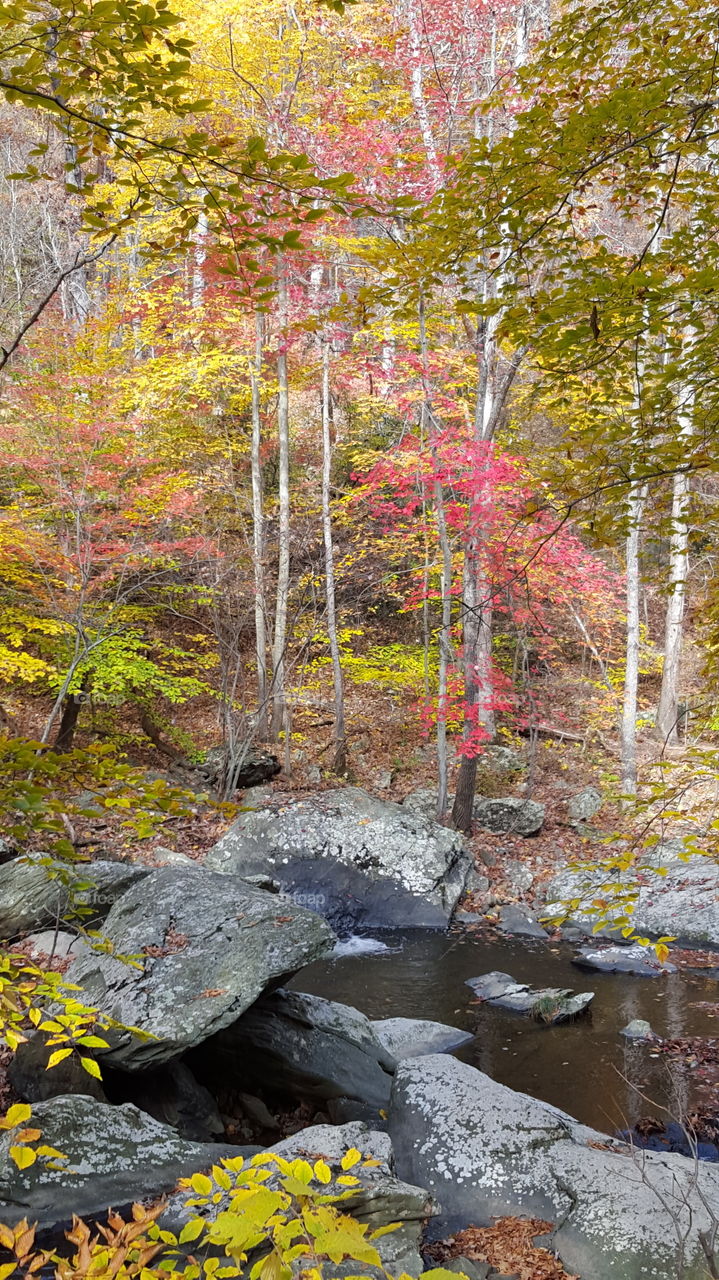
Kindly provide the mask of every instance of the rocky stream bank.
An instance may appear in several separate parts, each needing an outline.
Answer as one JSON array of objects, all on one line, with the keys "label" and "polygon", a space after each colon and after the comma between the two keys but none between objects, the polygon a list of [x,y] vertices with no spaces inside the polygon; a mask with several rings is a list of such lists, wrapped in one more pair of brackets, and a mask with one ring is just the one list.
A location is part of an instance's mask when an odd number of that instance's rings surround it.
[{"label": "rocky stream bank", "polygon": [[[106,861],[54,879],[42,859],[17,858],[0,868],[0,938],[35,934],[37,951],[65,952],[68,978],[101,1013],[121,1024],[98,1055],[103,1081],[92,1080],[69,1059],[47,1072],[47,1049],[38,1034],[17,1052],[9,1073],[16,1095],[30,1103],[44,1142],[64,1153],[57,1167],[40,1160],[21,1171],[10,1158],[11,1136],[0,1139],[0,1220],[36,1219],[43,1229],[55,1230],[75,1212],[91,1217],[131,1201],[171,1193],[177,1179],[226,1157],[266,1149],[324,1157],[335,1169],[349,1145],[379,1161],[363,1173],[352,1212],[376,1226],[402,1219],[403,1229],[383,1238],[383,1258],[390,1272],[420,1276],[431,1241],[511,1215],[550,1222],[542,1244],[582,1280],[699,1279],[711,1276],[719,1211],[719,1165],[660,1150],[646,1150],[572,1118],[563,1108],[501,1082],[469,1060],[482,1033],[437,1017],[373,1016],[360,982],[351,1003],[298,989],[304,977],[332,962],[339,935],[422,932],[462,948],[469,931],[484,928],[488,883],[460,836],[432,822],[422,798],[397,806],[348,787],[289,802],[260,792],[200,865],[172,854],[157,868]],[[568,1046],[581,1014],[591,1044],[592,987],[626,980],[592,967],[596,944],[585,948],[573,986],[529,981],[549,946],[538,900],[501,913],[500,928],[527,939],[528,974],[491,968],[461,980],[467,1003],[477,991],[485,1007],[505,999],[496,1016],[521,1020],[554,1047]],[[637,924],[653,933],[680,932],[690,942],[719,944],[719,915],[711,865],[680,862],[677,849],[662,850],[667,875],[640,890]],[[93,911],[110,949],[55,928],[78,894]],[[587,938],[593,919],[582,910],[583,891],[564,877],[543,894],[575,900],[569,938]],[[514,831],[521,820],[529,840],[540,814],[495,802],[478,820]],[[631,979],[658,991],[669,979],[642,950]],[[433,1013],[437,998],[418,971],[412,1012]],[[176,1197],[165,1212],[179,1213]]]}]

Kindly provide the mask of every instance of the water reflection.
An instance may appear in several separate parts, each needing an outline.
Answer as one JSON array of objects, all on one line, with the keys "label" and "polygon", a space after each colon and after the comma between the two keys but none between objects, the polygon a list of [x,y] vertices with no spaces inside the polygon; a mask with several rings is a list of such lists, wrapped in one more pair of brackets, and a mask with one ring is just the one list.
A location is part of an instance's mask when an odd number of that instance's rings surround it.
[{"label": "water reflection", "polygon": [[[706,1012],[690,1007],[694,1001],[719,999],[717,979],[681,972],[654,979],[620,974],[590,974],[571,965],[572,948],[422,932],[406,936],[383,934],[387,952],[344,954],[304,970],[292,984],[299,989],[351,1004],[373,1017],[422,1017],[450,1023],[474,1032],[476,1037],[457,1054],[499,1081],[555,1104],[585,1123],[609,1132],[633,1125],[637,1119],[665,1107],[673,1117],[683,1114],[692,1099],[692,1079],[672,1071],[664,1058],[652,1056],[646,1046],[626,1041],[618,1033],[632,1018],[645,1018],[661,1036],[716,1035],[718,1025]],[[465,979],[497,969],[535,987],[556,986],[596,991],[590,1014],[573,1023],[547,1027],[487,1005],[477,1005]]]}]

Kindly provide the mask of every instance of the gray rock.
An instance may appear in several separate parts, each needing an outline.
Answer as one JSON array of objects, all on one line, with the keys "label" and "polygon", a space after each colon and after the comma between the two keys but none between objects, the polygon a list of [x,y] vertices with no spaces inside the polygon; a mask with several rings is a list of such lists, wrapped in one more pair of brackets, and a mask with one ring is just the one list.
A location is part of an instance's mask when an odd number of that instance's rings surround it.
[{"label": "gray rock", "polygon": [[546,809],[542,803],[519,797],[479,797],[475,802],[473,813],[475,824],[495,834],[514,834],[527,837],[537,834],[542,828]]},{"label": "gray rock", "polygon": [[[437,793],[429,788],[417,788],[404,797],[401,803],[404,808],[413,813],[432,821],[436,820],[437,802]],[[451,807],[451,800],[448,800],[448,806]]]},{"label": "gray rock", "polygon": [[480,770],[486,767],[494,773],[506,775],[522,772],[526,767],[525,761],[519,753],[508,747],[498,744],[490,744],[484,750],[478,760],[478,766]]},{"label": "gray rock", "polygon": [[[719,1205],[719,1168],[672,1154],[639,1153],[573,1121],[561,1111],[508,1088],[457,1059],[441,1055],[402,1062],[397,1069],[389,1124],[398,1175],[428,1188],[438,1201],[442,1232],[453,1231],[467,1224],[490,1225],[495,1216],[538,1216],[556,1224],[551,1242],[568,1272],[593,1280],[702,1280],[707,1273],[700,1233],[711,1233]],[[685,1243],[685,1266],[682,1270],[679,1235]]]},{"label": "gray rock", "polygon": [[566,802],[567,810],[570,820],[574,822],[586,822],[596,815],[603,803],[603,798],[601,792],[592,786],[588,786],[574,795],[569,797]]},{"label": "gray rock", "polygon": [[9,1081],[22,1101],[33,1103],[42,1102],[61,1095],[79,1094],[93,1097],[100,1101],[107,1101],[101,1081],[89,1074],[81,1064],[79,1054],[73,1053],[51,1068],[47,1068],[48,1061],[57,1046],[48,1046],[44,1033],[37,1032],[26,1041],[20,1044],[10,1060],[7,1071]]},{"label": "gray rock", "polygon": [[103,861],[69,864],[38,853],[17,858],[0,867],[0,938],[11,939],[24,932],[40,930],[56,924],[77,906],[89,909],[83,916],[85,923],[105,917],[118,897],[148,874],[148,869],[133,864]]},{"label": "gray rock", "polygon": [[250,1092],[262,1088],[281,1095],[312,1099],[350,1098],[380,1109],[388,1105],[395,1059],[378,1038],[368,1018],[352,1007],[304,993],[282,989],[263,996],[232,1026],[218,1034],[203,1050],[222,1080]]},{"label": "gray rock", "polygon": [[620,1035],[630,1040],[637,1041],[656,1042],[661,1038],[653,1031],[649,1022],[642,1019],[633,1019],[620,1031]]},{"label": "gray rock", "polygon": [[355,932],[358,926],[445,927],[462,891],[471,859],[459,835],[399,805],[373,797],[358,788],[344,787],[317,794],[308,799],[279,801],[258,811],[243,813],[206,857],[208,867],[244,876],[261,872],[273,874],[296,903],[319,909],[341,934]]},{"label": "gray rock", "polygon": [[12,1132],[0,1135],[0,1220],[11,1225],[26,1217],[44,1230],[68,1221],[74,1213],[84,1217],[105,1214],[110,1206],[118,1209],[132,1201],[155,1197],[174,1186],[178,1178],[207,1167],[222,1157],[237,1153],[231,1146],[188,1142],[132,1105],[112,1107],[86,1096],[62,1096],[33,1107],[33,1122],[42,1131],[42,1142],[59,1150],[65,1157],[55,1169],[42,1157],[26,1170],[18,1170],[8,1152],[14,1140]]},{"label": "gray rock", "polygon": [[397,1060],[442,1052],[449,1052],[461,1046],[474,1038],[473,1034],[443,1023],[427,1020],[400,1017],[372,1021],[371,1025],[376,1035],[387,1051]]},{"label": "gray rock", "polygon": [[49,929],[28,935],[23,941],[23,949],[29,952],[33,957],[41,957],[57,959],[65,959],[71,956],[77,949],[79,945],[78,935],[61,929]]},{"label": "gray rock", "polygon": [[[642,883],[637,883],[629,871],[623,878],[604,870],[568,869],[553,879],[547,889],[546,915],[570,915],[573,922],[590,930],[597,916],[588,909],[596,896],[609,899],[611,887],[623,887],[636,892],[635,906],[630,916],[633,927],[642,935],[675,936],[690,943],[719,945],[719,864],[706,855],[690,854],[685,862],[679,856],[682,846],[681,841],[668,841],[643,857]],[[623,904],[617,915],[627,914]],[[659,867],[665,874],[654,874]]]},{"label": "gray rock", "polygon": [[627,973],[643,976],[655,977],[676,971],[676,966],[659,960],[653,948],[634,944],[633,946],[610,946],[602,948],[582,947],[572,961],[580,967],[608,973]]},{"label": "gray rock", "polygon": [[571,1020],[586,1010],[594,997],[593,992],[574,993],[569,989],[531,989],[528,984],[517,983],[510,975],[495,971],[477,978],[467,980],[466,983],[482,1001],[515,1012],[528,1015],[548,1025]]},{"label": "gray rock", "polygon": [[[98,954],[85,946],[68,971],[67,978],[81,987],[85,1000],[132,1031],[113,1030],[107,1036],[112,1048],[102,1056],[112,1065],[128,1070],[145,1070],[173,1059],[235,1021],[266,988],[329,952],[335,939],[323,918],[236,879],[200,868],[167,868],[155,871],[124,895],[111,911],[103,930],[116,954]],[[142,956],[138,967],[119,957]]]},{"label": "gray rock", "polygon": [[149,851],[149,856],[154,866],[198,866],[197,862],[186,854],[181,851],[171,849],[161,846],[156,846]]},{"label": "gray rock", "polygon": [[500,907],[499,916],[499,927],[501,932],[513,936],[523,936],[547,940],[547,931],[538,922],[530,910],[518,904],[506,904]]},{"label": "gray rock", "polygon": [[[470,1280],[486,1280],[490,1273],[490,1264],[460,1256],[443,1262],[442,1267],[458,1275],[464,1275]],[[504,1280],[511,1280],[505,1276]]]},{"label": "gray rock", "polygon": [[514,859],[508,859],[504,865],[504,873],[506,881],[519,893],[526,893],[531,887],[534,881],[534,874],[530,868],[518,860]]},{"label": "gray rock", "polygon": [[[313,1126],[279,1142],[268,1149],[290,1160],[301,1158],[314,1162],[319,1158],[324,1158],[336,1178],[341,1172],[340,1160],[351,1147],[357,1149],[364,1159],[379,1161],[374,1167],[355,1166],[351,1173],[360,1179],[360,1186],[342,1204],[342,1210],[375,1230],[396,1222],[402,1223],[400,1229],[387,1234],[375,1242],[385,1267],[393,1275],[407,1274],[414,1277],[419,1276],[424,1269],[419,1250],[423,1221],[431,1210],[430,1198],[424,1188],[406,1184],[394,1174],[391,1142],[385,1133],[370,1130],[362,1123],[352,1122],[341,1126],[325,1125]],[[162,1223],[175,1231],[193,1210],[188,1211],[183,1205],[183,1196],[178,1194],[171,1198]],[[332,1267],[332,1276],[356,1275],[358,1263]],[[345,1191],[334,1180],[327,1185],[327,1194]],[[362,1264],[362,1274],[378,1278],[383,1274]],[[226,1205],[225,1198],[211,1212],[219,1213]]]},{"label": "gray rock", "polygon": [[487,893],[490,886],[490,882],[487,876],[479,872],[475,865],[469,869],[465,883],[465,892],[468,894],[475,894],[482,895]]}]

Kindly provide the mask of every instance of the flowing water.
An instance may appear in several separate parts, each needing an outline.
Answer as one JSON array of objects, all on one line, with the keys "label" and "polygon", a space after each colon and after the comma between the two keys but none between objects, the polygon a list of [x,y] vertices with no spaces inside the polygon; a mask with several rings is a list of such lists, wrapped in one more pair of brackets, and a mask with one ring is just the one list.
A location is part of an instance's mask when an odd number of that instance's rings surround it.
[{"label": "flowing water", "polygon": [[[374,939],[349,939],[332,958],[305,969],[291,984],[298,989],[353,1005],[372,1018],[415,1017],[447,1022],[476,1034],[456,1055],[503,1083],[557,1105],[581,1121],[609,1133],[633,1125],[639,1118],[667,1108],[672,1117],[679,1118],[703,1094],[700,1071],[679,1073],[647,1046],[628,1042],[618,1033],[632,1018],[645,1018],[660,1036],[719,1035],[719,1023],[696,1003],[719,1001],[719,980],[706,974],[683,972],[655,978],[589,972],[571,963],[572,946],[464,936],[456,937],[425,931],[407,935],[383,934]],[[596,992],[590,1013],[573,1023],[547,1027],[515,1014],[478,1004],[464,980],[496,969],[534,987],[565,987]]]}]

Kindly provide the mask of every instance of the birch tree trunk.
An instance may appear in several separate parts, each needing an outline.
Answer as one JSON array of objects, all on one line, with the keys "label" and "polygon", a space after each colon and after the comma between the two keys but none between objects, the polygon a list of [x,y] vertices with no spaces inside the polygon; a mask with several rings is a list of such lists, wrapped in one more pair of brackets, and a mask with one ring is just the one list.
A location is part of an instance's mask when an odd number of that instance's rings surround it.
[{"label": "birch tree trunk", "polygon": [[647,485],[634,485],[629,496],[629,527],[625,547],[626,569],[626,643],[625,672],[621,729],[621,779],[622,791],[629,796],[635,796],[637,788],[636,722],[640,647],[640,595],[641,577],[639,556],[641,528],[647,494]]},{"label": "birch tree trunk", "polygon": [[261,413],[261,376],[263,352],[263,322],[261,313],[257,312],[255,316],[255,346],[254,361],[250,361],[250,373],[252,404],[251,473],[252,494],[253,536],[254,612],[258,703],[257,730],[260,739],[268,736],[267,642],[266,625],[265,572],[264,566],[265,550],[265,537],[261,451],[262,426]]},{"label": "birch tree trunk", "polygon": [[278,507],[278,551],[277,584],[272,653],[273,675],[272,700],[272,734],[277,739],[286,720],[286,658],[290,565],[289,416],[289,401],[287,355],[287,286],[284,261],[280,259],[278,283],[279,311],[279,344],[277,360],[278,400],[277,416],[278,420],[279,480]]},{"label": "birch tree trunk", "polygon": [[334,742],[333,771],[339,775],[345,775],[347,768],[347,759],[344,705],[344,686],[337,627],[334,564],[334,551],[331,516],[331,466],[332,458],[330,381],[330,350],[329,339],[322,343],[322,520],[325,566],[325,592],[327,623],[332,665],[334,701]]},{"label": "birch tree trunk", "polygon": [[[673,482],[669,562],[669,596],[665,619],[664,656],[661,688],[656,719],[656,732],[668,745],[677,741],[679,679],[683,638],[683,629],[686,595],[686,582],[688,570],[689,518],[691,487],[689,475],[685,472],[676,472]],[[686,395],[679,414],[680,438],[688,443],[692,434],[695,399],[694,390],[690,389]]]}]

